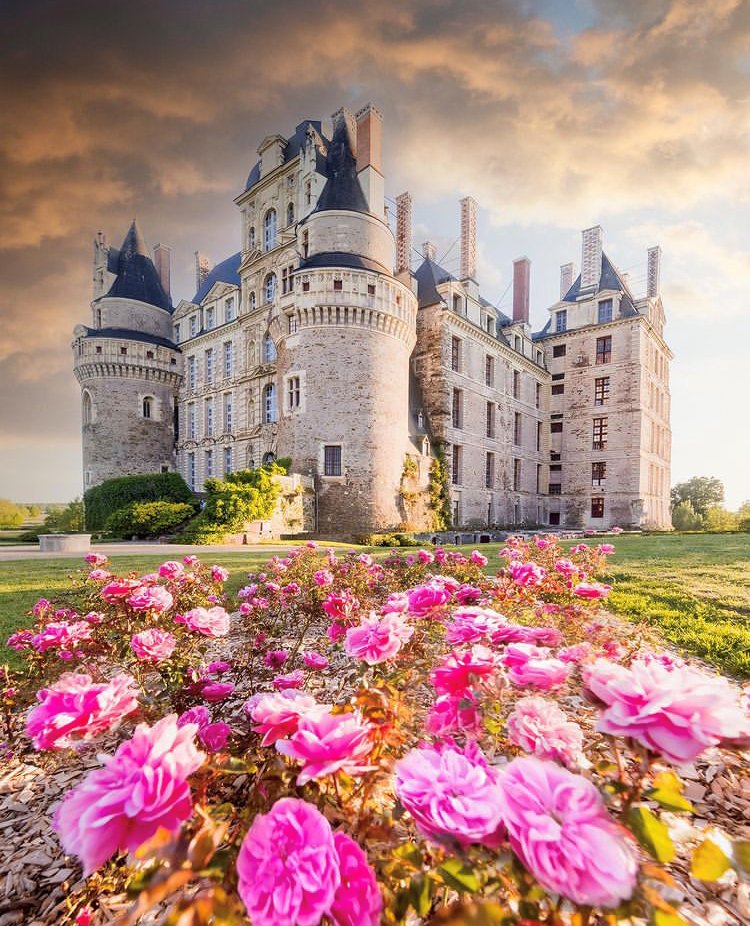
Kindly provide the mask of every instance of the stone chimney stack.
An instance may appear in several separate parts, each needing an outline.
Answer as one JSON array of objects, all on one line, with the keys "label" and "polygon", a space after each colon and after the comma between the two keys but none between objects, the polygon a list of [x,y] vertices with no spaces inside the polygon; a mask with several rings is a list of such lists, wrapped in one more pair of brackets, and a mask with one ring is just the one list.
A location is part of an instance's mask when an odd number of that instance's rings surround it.
[{"label": "stone chimney stack", "polygon": [[422,249],[423,257],[429,260],[434,261],[436,256],[436,246],[432,241],[427,241],[422,244]]},{"label": "stone chimney stack", "polygon": [[397,214],[396,219],[396,274],[409,269],[411,262],[412,236],[412,199],[410,193],[405,192],[396,197]]},{"label": "stone chimney stack", "polygon": [[460,255],[460,280],[476,280],[476,227],[477,203],[472,197],[468,196],[460,200],[461,212]]},{"label": "stone chimney stack", "polygon": [[153,248],[153,260],[163,289],[167,296],[171,296],[171,249],[159,243]]},{"label": "stone chimney stack", "polygon": [[196,290],[199,290],[207,278],[210,271],[210,265],[208,257],[196,250],[195,255],[196,287]]},{"label": "stone chimney stack", "polygon": [[526,257],[517,259],[513,263],[513,322],[529,323],[530,272],[530,260]]},{"label": "stone chimney stack", "polygon": [[562,300],[572,286],[574,277],[574,264],[572,262],[560,266],[560,300]]},{"label": "stone chimney stack", "polygon": [[581,289],[585,290],[598,287],[601,274],[602,258],[602,244],[603,234],[601,226],[598,225],[582,231]]},{"label": "stone chimney stack", "polygon": [[368,204],[369,210],[375,215],[382,218],[384,214],[384,182],[382,166],[382,134],[383,116],[372,103],[368,103],[357,113],[355,134],[356,142],[356,166],[358,178]]},{"label": "stone chimney stack", "polygon": [[110,247],[107,244],[105,233],[99,231],[94,241],[93,276],[93,299],[96,299],[104,295],[107,290],[106,284],[107,280],[108,263]]},{"label": "stone chimney stack", "polygon": [[660,276],[661,248],[658,246],[648,248],[647,275],[647,297],[656,297],[660,295]]}]

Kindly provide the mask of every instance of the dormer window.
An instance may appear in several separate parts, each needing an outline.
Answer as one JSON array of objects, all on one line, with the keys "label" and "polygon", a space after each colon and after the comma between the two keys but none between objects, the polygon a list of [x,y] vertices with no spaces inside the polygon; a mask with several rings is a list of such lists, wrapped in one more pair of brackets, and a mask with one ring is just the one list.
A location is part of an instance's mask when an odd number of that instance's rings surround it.
[{"label": "dormer window", "polygon": [[462,309],[463,301],[461,296],[457,294],[454,294],[452,300],[453,310],[458,314],[462,314]]},{"label": "dormer window", "polygon": [[567,330],[567,310],[562,310],[555,313],[555,332],[559,333],[563,332]]},{"label": "dormer window", "polygon": [[197,333],[197,315],[192,315],[189,320],[189,332],[191,337],[194,337]]},{"label": "dormer window", "polygon": [[205,326],[207,330],[212,329],[215,325],[215,311],[214,307],[210,307],[206,309],[206,324]]},{"label": "dormer window", "polygon": [[611,322],[613,317],[613,301],[610,297],[610,299],[601,300],[598,304],[598,315],[597,320],[599,324]]}]

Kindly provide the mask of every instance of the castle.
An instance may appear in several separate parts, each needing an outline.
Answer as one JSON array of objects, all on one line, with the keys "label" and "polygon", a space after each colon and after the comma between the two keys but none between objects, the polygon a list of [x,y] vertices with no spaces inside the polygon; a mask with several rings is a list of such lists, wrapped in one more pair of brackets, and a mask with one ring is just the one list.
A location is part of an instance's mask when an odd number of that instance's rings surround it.
[{"label": "castle", "polygon": [[197,493],[207,478],[290,456],[294,472],[313,478],[317,534],[339,537],[396,527],[430,530],[436,525],[436,497],[452,526],[669,527],[670,445],[669,349],[663,338],[665,318],[659,291],[660,249],[647,250],[647,292],[638,298],[603,250],[600,226],[583,231],[580,275],[568,263],[561,268],[560,296],[541,331],[532,332],[529,322],[530,260],[513,261],[512,318],[480,296],[476,268],[476,201],[461,200],[460,271],[457,278],[438,264],[434,245],[426,242],[417,269],[412,269],[411,197],[405,192],[395,200],[395,232],[385,200],[382,161],[382,115],[370,104],[354,116],[344,108],[335,114],[329,136],[319,121],[303,120],[291,134],[265,137],[237,205],[241,221],[241,250],[212,267],[196,252],[197,291],[192,299],[171,303],[169,249],[159,244],[151,253],[134,222],[118,251],[99,234],[94,246],[94,293],[91,322],[73,332],[74,370],[82,391],[84,489],[116,475],[178,470]]}]

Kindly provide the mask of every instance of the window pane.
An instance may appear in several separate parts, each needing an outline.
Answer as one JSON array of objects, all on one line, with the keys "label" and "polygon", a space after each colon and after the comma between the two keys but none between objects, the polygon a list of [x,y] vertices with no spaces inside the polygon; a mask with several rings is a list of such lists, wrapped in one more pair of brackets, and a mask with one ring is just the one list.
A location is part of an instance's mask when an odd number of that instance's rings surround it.
[{"label": "window pane", "polygon": [[324,448],[324,475],[329,476],[341,476],[341,445],[326,445]]}]

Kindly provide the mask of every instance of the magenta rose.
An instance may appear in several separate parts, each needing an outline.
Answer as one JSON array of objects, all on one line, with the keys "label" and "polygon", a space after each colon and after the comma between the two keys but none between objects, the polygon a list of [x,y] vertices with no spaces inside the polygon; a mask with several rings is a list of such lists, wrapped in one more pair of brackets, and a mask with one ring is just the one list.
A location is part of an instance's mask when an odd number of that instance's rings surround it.
[{"label": "magenta rose", "polygon": [[451,592],[444,582],[438,579],[434,579],[429,582],[411,589],[407,591],[408,612],[411,617],[421,619],[441,614],[451,599]]},{"label": "magenta rose", "polygon": [[470,650],[455,651],[442,659],[438,666],[432,669],[430,678],[438,694],[462,695],[489,681],[501,672],[499,657],[486,647],[476,644]]},{"label": "magenta rose", "polygon": [[287,650],[282,649],[277,650],[272,650],[266,653],[264,657],[264,665],[270,668],[276,669],[281,667],[287,660],[289,655]]},{"label": "magenta rose", "polygon": [[75,653],[82,644],[90,640],[92,636],[92,628],[90,622],[83,620],[72,622],[67,621],[51,622],[32,638],[32,645],[39,652],[45,652],[50,649],[57,649],[62,657],[69,656]]},{"label": "magenta rose", "polygon": [[484,729],[482,716],[475,698],[469,692],[461,695],[446,694],[437,698],[425,719],[425,728],[430,734],[440,737],[460,733],[476,737],[480,736]]},{"label": "magenta rose", "polygon": [[611,590],[611,586],[595,582],[581,582],[573,588],[573,594],[578,597],[594,600],[606,598],[609,594]]},{"label": "magenta rose", "polygon": [[516,584],[522,587],[531,587],[540,585],[543,581],[546,575],[544,568],[532,562],[511,562],[507,568],[509,574]]},{"label": "magenta rose", "polygon": [[298,689],[302,687],[304,683],[304,674],[300,668],[289,673],[277,676],[273,679],[272,684],[277,690]]},{"label": "magenta rose", "polygon": [[227,581],[229,577],[229,571],[225,568],[219,565],[213,565],[211,568],[211,578],[216,583],[222,583]]},{"label": "magenta rose", "polygon": [[326,706],[319,706],[308,711],[299,718],[297,729],[288,739],[276,741],[276,749],[284,755],[302,763],[302,768],[297,778],[297,785],[341,771],[353,776],[362,775],[373,768],[367,761],[372,749],[372,743],[370,739],[371,725],[364,720],[358,711],[335,714]]},{"label": "magenta rose", "polygon": [[335,926],[379,926],[382,909],[382,899],[375,875],[362,849],[352,838],[340,831],[333,835],[334,845],[337,855],[339,872],[341,880],[328,915]]},{"label": "magenta rose", "polygon": [[170,633],[154,627],[134,635],[131,640],[131,647],[139,660],[158,663],[170,658],[176,646],[176,638]]},{"label": "magenta rose", "polygon": [[127,598],[141,587],[141,581],[137,579],[122,578],[114,580],[102,588],[100,594],[105,601],[114,602]]},{"label": "magenta rose", "polygon": [[211,608],[198,607],[191,610],[184,615],[175,616],[175,621],[184,624],[190,630],[212,638],[224,636],[229,632],[230,622],[230,616],[223,607],[216,606]]},{"label": "magenta rose", "polygon": [[101,566],[106,563],[107,563],[108,559],[106,555],[95,553],[88,553],[84,558],[85,562],[91,566]]},{"label": "magenta rose", "polygon": [[206,701],[210,703],[216,703],[229,697],[235,691],[235,685],[230,682],[221,682],[206,680],[200,686],[200,696]]},{"label": "magenta rose", "polygon": [[177,726],[181,727],[187,724],[194,724],[200,730],[211,722],[211,717],[209,709],[203,705],[198,705],[184,711],[177,719]]},{"label": "magenta rose", "polygon": [[158,572],[159,577],[165,578],[169,580],[173,580],[184,574],[184,568],[183,564],[177,561],[166,561],[160,565]]},{"label": "magenta rose", "polygon": [[199,728],[198,733],[198,737],[202,745],[211,753],[215,753],[224,749],[232,732],[231,726],[223,722],[215,722],[209,723]]},{"label": "magenta rose", "polygon": [[321,670],[327,668],[329,664],[329,661],[326,657],[319,653],[314,651],[309,651],[302,653],[304,665],[308,668],[315,670]]},{"label": "magenta rose", "polygon": [[237,860],[238,891],[254,926],[316,926],[330,910],[341,882],[338,857],[329,823],[315,806],[295,798],[283,798],[275,803],[268,813],[256,816],[242,843]]},{"label": "magenta rose", "polygon": [[567,766],[586,764],[583,754],[583,731],[577,723],[569,721],[563,711],[553,702],[540,697],[526,697],[519,700],[507,720],[507,730],[510,741],[524,750],[541,758],[556,760]]},{"label": "magenta rose", "polygon": [[372,665],[378,664],[394,657],[413,634],[414,628],[408,624],[402,615],[392,613],[381,615],[371,612],[369,616],[363,617],[358,626],[352,627],[346,631],[345,648],[348,655]]},{"label": "magenta rose", "polygon": [[89,773],[82,782],[66,794],[54,816],[53,823],[66,853],[77,856],[82,862],[85,876],[89,875],[117,851],[134,851],[162,828],[173,834],[191,816],[193,804],[187,778],[201,766],[205,756],[192,744],[197,728],[191,724],[178,729],[175,715],[169,715],[152,726],[139,723],[132,738],[120,745],[113,756],[104,757],[104,766]]}]

